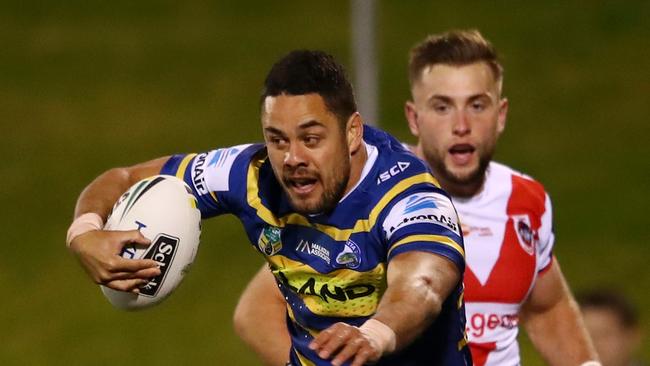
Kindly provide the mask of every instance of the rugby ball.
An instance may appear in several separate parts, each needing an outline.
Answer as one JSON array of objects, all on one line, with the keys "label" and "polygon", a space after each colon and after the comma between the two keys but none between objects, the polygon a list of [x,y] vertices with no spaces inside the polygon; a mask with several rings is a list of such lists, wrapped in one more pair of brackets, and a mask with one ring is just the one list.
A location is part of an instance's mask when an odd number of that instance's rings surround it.
[{"label": "rugby ball", "polygon": [[103,230],[129,231],[137,229],[152,242],[149,246],[128,244],[123,248],[121,256],[131,259],[153,259],[159,263],[161,273],[139,289],[139,294],[114,290],[104,286],[100,286],[104,295],[114,307],[126,310],[137,310],[158,304],[170,295],[188,272],[198,250],[201,230],[200,224],[201,216],[197,206],[197,201],[190,188],[181,180],[173,176],[157,175],[142,180],[135,184],[117,200]]}]

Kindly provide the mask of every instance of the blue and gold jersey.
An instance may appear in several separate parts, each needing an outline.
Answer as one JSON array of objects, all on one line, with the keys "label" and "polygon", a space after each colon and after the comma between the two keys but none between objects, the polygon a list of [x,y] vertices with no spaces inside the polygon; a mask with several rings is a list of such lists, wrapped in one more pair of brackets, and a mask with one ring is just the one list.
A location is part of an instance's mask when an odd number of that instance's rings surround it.
[{"label": "blue and gold jersey", "polygon": [[[240,145],[199,154],[175,155],[163,167],[162,174],[176,175],[188,183],[197,197],[203,218],[229,213],[236,215],[242,223],[251,243],[266,259],[287,302],[288,326],[292,339],[291,362],[295,365],[328,365],[329,361],[321,359],[307,346],[318,332],[340,321],[359,326],[374,314],[386,287],[386,268],[392,257],[408,251],[424,251],[443,256],[455,264],[464,273],[464,253],[462,237],[457,215],[449,197],[438,185],[426,165],[385,132],[364,126],[364,141],[369,155],[360,182],[327,214],[305,216],[294,212],[282,188],[274,176],[263,144]],[[461,281],[446,301],[440,314],[432,325],[409,347],[382,360],[379,365],[470,365],[464,334],[465,326]]]}]

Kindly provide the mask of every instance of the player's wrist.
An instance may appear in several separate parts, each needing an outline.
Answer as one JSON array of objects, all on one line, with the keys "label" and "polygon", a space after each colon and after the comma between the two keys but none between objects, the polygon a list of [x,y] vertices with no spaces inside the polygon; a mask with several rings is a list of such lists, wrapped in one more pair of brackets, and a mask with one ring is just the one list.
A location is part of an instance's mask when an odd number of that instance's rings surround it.
[{"label": "player's wrist", "polygon": [[579,365],[580,366],[602,366],[601,362],[594,360],[590,360],[585,362],[584,362]]},{"label": "player's wrist", "polygon": [[396,334],[389,326],[378,320],[374,319],[369,319],[359,327],[360,332],[365,336],[373,343],[374,343],[382,354],[390,353],[394,351],[396,346]]},{"label": "player's wrist", "polygon": [[104,223],[102,217],[96,213],[90,212],[81,215],[75,219],[68,229],[66,237],[66,246],[70,247],[72,241],[77,237],[90,231],[97,230],[102,230]]}]

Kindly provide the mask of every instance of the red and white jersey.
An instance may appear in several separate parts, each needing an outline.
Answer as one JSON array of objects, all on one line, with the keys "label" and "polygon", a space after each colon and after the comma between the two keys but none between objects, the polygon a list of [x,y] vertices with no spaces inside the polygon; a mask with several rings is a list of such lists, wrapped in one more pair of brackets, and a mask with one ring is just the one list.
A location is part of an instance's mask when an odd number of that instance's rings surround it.
[{"label": "red and white jersey", "polygon": [[519,311],[531,290],[538,275],[551,265],[553,241],[551,202],[542,185],[534,180],[501,164],[492,162],[486,173],[486,180],[482,191],[469,199],[452,198],[462,224],[466,254],[465,300],[467,323],[467,332],[475,365],[520,365],[520,358],[517,340]]}]

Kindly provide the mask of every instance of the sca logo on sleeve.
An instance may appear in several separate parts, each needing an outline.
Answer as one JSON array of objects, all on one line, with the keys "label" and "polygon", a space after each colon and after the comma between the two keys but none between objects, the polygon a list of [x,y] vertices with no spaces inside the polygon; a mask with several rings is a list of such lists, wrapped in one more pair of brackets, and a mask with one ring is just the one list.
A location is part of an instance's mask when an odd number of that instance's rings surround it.
[{"label": "sca logo on sleeve", "polygon": [[398,161],[397,163],[387,170],[381,173],[377,179],[377,185],[378,185],[383,182],[386,181],[404,171],[409,167],[410,163],[408,162],[402,162]]}]

